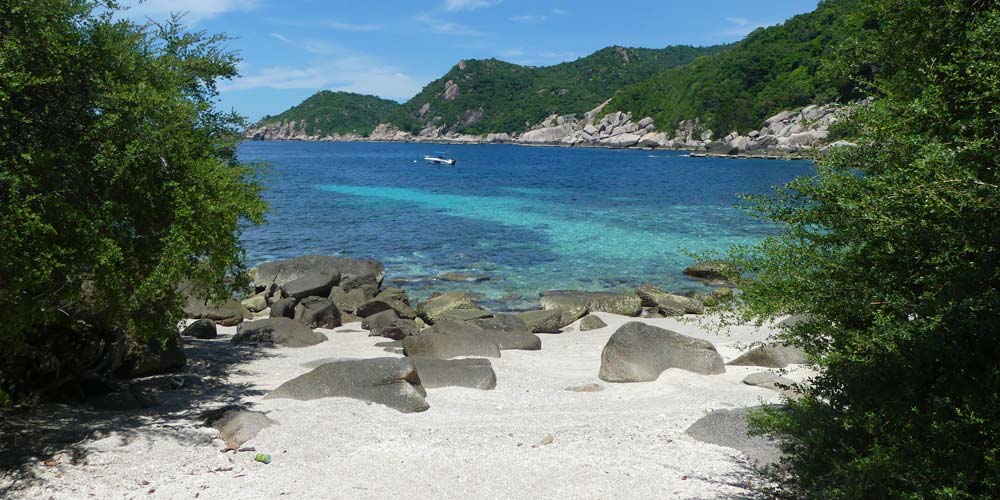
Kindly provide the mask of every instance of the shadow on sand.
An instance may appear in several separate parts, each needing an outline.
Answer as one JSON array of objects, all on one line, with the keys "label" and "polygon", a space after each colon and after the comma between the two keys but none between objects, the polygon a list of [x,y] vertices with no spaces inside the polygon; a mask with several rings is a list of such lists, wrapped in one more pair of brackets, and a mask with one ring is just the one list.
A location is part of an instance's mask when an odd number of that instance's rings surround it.
[{"label": "shadow on sand", "polygon": [[273,355],[258,347],[230,344],[228,336],[210,341],[184,339],[188,364],[182,369],[172,373],[134,380],[132,391],[125,390],[124,405],[133,403],[132,394],[140,393],[147,403],[151,397],[154,402],[150,407],[142,409],[114,409],[122,402],[107,399],[75,405],[51,404],[0,411],[0,498],[14,498],[17,492],[40,481],[33,469],[36,465],[47,460],[83,464],[87,458],[84,443],[113,434],[125,441],[138,438],[139,434],[163,437],[191,444],[208,444],[210,440],[207,435],[191,429],[191,420],[200,420],[203,412],[226,405],[241,405],[245,398],[260,395],[264,392],[245,384],[230,383],[229,375],[241,373],[240,365]]}]

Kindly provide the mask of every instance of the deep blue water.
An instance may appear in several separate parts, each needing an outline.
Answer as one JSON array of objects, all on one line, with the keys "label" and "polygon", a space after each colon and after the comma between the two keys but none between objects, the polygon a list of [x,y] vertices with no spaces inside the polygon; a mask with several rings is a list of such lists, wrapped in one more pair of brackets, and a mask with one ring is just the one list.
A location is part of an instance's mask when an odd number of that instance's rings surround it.
[{"label": "deep blue water", "polygon": [[[701,253],[759,240],[770,228],[733,208],[740,193],[761,193],[811,170],[810,162],[689,158],[682,152],[524,147],[508,145],[432,145],[367,143],[245,142],[239,148],[241,160],[268,162],[265,196],[273,209],[265,226],[248,228],[243,236],[251,263],[309,254],[332,254],[379,259],[386,264],[388,277],[413,280],[404,285],[416,298],[455,288],[475,292],[495,307],[519,308],[537,304],[538,292],[548,289],[623,290],[648,282],[676,291],[698,287],[680,273],[693,260],[685,252]],[[425,279],[447,272],[490,275],[491,280],[481,283],[454,283]],[[436,150],[459,160],[455,167],[425,165],[421,157]]]}]

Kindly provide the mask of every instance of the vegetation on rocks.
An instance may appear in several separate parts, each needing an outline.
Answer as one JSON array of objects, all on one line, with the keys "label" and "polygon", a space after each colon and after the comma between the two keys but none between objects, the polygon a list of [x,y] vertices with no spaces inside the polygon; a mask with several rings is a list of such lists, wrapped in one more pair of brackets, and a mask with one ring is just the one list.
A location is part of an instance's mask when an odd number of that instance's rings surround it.
[{"label": "vegetation on rocks", "polygon": [[394,101],[373,96],[346,92],[336,92],[325,90],[316,93],[301,103],[275,116],[264,116],[256,126],[276,125],[295,121],[309,135],[349,134],[368,135],[375,127],[398,109],[401,105]]},{"label": "vegetation on rocks", "polygon": [[237,162],[235,148],[243,122],[238,116],[215,111],[216,80],[236,76],[236,58],[219,47],[224,37],[184,31],[176,20],[162,25],[141,26],[113,19],[114,4],[84,0],[3,0],[0,22],[0,227],[0,275],[3,279],[0,301],[0,389],[14,399],[90,376],[106,375],[120,364],[121,351],[108,352],[121,339],[136,340],[175,333],[182,306],[177,285],[187,281],[198,295],[227,296],[226,277],[244,275],[243,255],[238,242],[241,222],[261,222],[265,206],[260,197],[255,168]]},{"label": "vegetation on rocks", "polygon": [[[737,250],[734,261],[749,278],[739,283],[748,314],[760,318],[789,313],[806,315],[786,329],[781,339],[804,348],[822,370],[800,400],[789,400],[784,411],[766,410],[755,418],[759,430],[784,436],[785,470],[779,480],[790,497],[823,499],[987,499],[1000,497],[1000,253],[1000,169],[1000,3],[992,0],[874,0],[861,7],[853,22],[865,29],[844,54],[842,70],[860,85],[878,89],[881,98],[853,119],[860,146],[838,149],[816,164],[817,176],[794,181],[772,196],[751,199],[754,211],[784,230],[756,247]],[[875,70],[874,81],[856,69]]]},{"label": "vegetation on rocks", "polygon": [[824,0],[814,12],[796,16],[780,25],[757,30],[728,50],[715,55],[698,58],[690,64],[667,70],[619,92],[606,109],[631,112],[633,116],[652,116],[663,132],[682,121],[699,118],[704,129],[710,129],[722,135],[734,131],[745,133],[760,126],[761,122],[778,112],[808,105],[849,100],[859,96],[855,84],[840,73],[829,71],[826,62],[832,59],[836,48],[860,30],[851,14],[858,9],[859,0]]}]

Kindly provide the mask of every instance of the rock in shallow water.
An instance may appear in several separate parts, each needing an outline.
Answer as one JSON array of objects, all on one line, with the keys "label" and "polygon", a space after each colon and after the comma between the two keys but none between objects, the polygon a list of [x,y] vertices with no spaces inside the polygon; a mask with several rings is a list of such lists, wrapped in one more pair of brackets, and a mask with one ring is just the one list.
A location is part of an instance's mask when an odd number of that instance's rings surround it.
[{"label": "rock in shallow water", "polygon": [[404,358],[375,358],[359,360],[336,361],[321,365],[309,372],[282,384],[264,398],[267,399],[286,398],[300,400],[310,400],[331,397],[346,397],[381,404],[405,413],[426,411],[430,405],[425,401],[426,392],[421,384],[416,368],[412,361]]},{"label": "rock in shallow water", "polygon": [[707,341],[686,336],[678,333],[637,322],[629,322],[618,329],[611,337],[603,349],[599,378],[609,382],[639,382],[656,380],[662,372],[669,368],[677,368],[701,374],[718,374],[726,372],[723,361],[713,345]]}]

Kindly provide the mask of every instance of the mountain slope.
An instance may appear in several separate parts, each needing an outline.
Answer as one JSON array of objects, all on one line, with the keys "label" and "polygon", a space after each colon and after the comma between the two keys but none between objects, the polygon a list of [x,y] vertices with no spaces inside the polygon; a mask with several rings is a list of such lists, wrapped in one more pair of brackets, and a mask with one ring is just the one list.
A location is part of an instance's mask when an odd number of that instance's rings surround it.
[{"label": "mountain slope", "polygon": [[820,3],[815,11],[794,17],[783,24],[755,31],[728,51],[700,58],[685,66],[667,70],[653,77],[619,92],[606,109],[630,112],[635,116],[652,116],[663,131],[683,120],[700,118],[703,127],[723,135],[734,130],[745,131],[758,127],[763,120],[779,111],[856,97],[847,81],[825,71],[824,65],[839,45],[859,31],[853,26],[850,14],[856,10],[860,0],[828,0]]},{"label": "mountain slope", "polygon": [[639,82],[665,69],[685,64],[700,56],[724,51],[724,46],[703,47],[674,46],[660,49],[609,47],[577,60],[546,67],[522,66],[493,59],[461,61],[442,77],[429,84],[391,117],[390,121],[403,129],[415,132],[428,126],[439,127],[444,131],[481,134],[492,132],[513,132],[523,130],[550,115],[582,114],[608,99],[618,90],[628,85]]},{"label": "mountain slope", "polygon": [[279,126],[293,122],[297,123],[296,129],[300,130],[304,127],[305,135],[316,136],[325,136],[333,133],[342,134],[354,133],[360,135],[368,135],[375,126],[382,122],[399,108],[400,104],[395,101],[380,98],[375,96],[344,92],[320,91],[299,104],[276,116],[266,116],[253,126],[258,128]]}]

